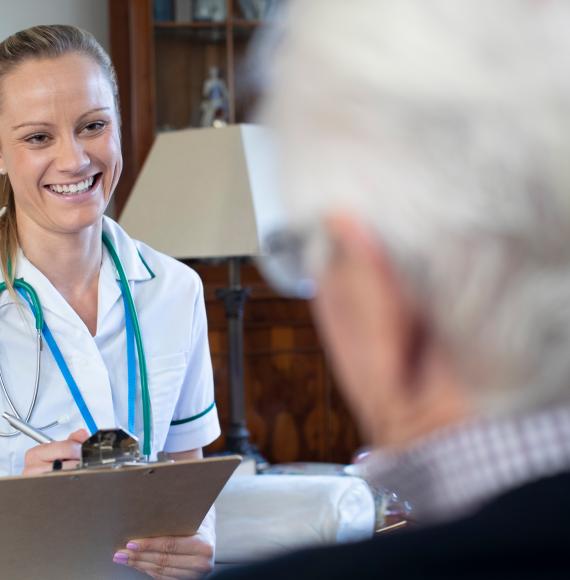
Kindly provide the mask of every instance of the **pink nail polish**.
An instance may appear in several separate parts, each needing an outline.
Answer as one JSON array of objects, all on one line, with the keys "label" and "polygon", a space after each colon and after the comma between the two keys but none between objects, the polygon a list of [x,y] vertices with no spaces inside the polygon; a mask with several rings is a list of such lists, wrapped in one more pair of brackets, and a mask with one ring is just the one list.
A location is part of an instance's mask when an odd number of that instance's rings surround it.
[{"label": "pink nail polish", "polygon": [[128,542],[126,548],[134,551],[138,551],[140,548],[139,544],[135,542]]},{"label": "pink nail polish", "polygon": [[113,562],[119,564],[126,565],[128,561],[128,556],[126,553],[122,552],[116,552],[113,557]]}]

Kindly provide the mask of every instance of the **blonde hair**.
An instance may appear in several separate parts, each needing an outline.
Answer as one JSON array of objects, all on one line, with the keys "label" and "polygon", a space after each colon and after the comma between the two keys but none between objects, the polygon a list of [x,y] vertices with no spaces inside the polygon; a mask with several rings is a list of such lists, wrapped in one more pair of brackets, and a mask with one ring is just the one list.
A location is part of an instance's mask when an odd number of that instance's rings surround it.
[{"label": "blonde hair", "polygon": [[[2,80],[25,61],[56,58],[71,53],[78,53],[92,58],[100,67],[110,84],[118,114],[119,108],[118,86],[115,71],[109,56],[90,32],[69,25],[39,25],[18,32],[8,37],[0,43],[0,111],[2,107],[2,97],[1,86]],[[9,291],[13,293],[12,280],[18,246],[18,235],[13,190],[8,175],[2,175],[0,179],[0,208],[5,208],[4,214],[0,216],[0,268]]]}]

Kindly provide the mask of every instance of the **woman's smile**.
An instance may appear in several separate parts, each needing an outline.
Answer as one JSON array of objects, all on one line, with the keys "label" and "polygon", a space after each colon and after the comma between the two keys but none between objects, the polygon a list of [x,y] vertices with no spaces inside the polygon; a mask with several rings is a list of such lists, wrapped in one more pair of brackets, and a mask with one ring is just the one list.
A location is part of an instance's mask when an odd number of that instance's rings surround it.
[{"label": "woman's smile", "polygon": [[67,183],[54,183],[44,186],[52,195],[64,200],[80,203],[92,196],[96,194],[101,182],[102,173],[98,172],[85,178]]}]

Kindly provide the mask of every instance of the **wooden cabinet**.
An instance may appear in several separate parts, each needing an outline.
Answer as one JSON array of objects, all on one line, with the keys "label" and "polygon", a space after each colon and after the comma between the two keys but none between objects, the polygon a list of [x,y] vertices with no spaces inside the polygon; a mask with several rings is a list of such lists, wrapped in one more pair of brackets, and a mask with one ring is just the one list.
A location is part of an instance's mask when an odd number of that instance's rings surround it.
[{"label": "wooden cabinet", "polygon": [[[154,22],[152,0],[109,0],[112,57],[116,67],[121,98],[125,168],[116,196],[116,211],[120,213],[159,127],[177,129],[197,124],[203,82],[211,66],[218,66],[226,78],[230,99],[230,121],[244,121],[252,102],[251,93],[241,89],[242,74],[240,66],[252,34],[262,23],[241,19],[235,0],[228,0],[228,18],[222,23],[190,22]],[[356,430],[337,391],[305,302],[280,298],[269,289],[252,264],[246,263],[242,271],[242,282],[252,290],[245,308],[244,330],[245,372],[248,427],[253,441],[270,462],[303,461],[348,461],[359,445]],[[226,266],[190,262],[204,280],[217,401],[223,429],[228,417],[227,328],[223,305],[215,296],[215,291],[227,285]],[[212,446],[212,450],[223,449],[223,438]]]}]

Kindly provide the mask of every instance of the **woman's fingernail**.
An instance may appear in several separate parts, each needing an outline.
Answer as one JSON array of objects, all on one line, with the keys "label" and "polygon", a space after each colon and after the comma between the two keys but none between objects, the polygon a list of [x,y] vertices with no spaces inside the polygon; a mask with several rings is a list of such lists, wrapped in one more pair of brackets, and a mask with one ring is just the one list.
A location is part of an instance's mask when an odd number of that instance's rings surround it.
[{"label": "woman's fingernail", "polygon": [[119,564],[126,565],[128,561],[128,556],[126,553],[122,552],[116,552],[113,557],[113,562]]},{"label": "woman's fingernail", "polygon": [[126,547],[131,550],[136,551],[140,549],[140,547],[138,543],[132,542],[128,542]]}]

